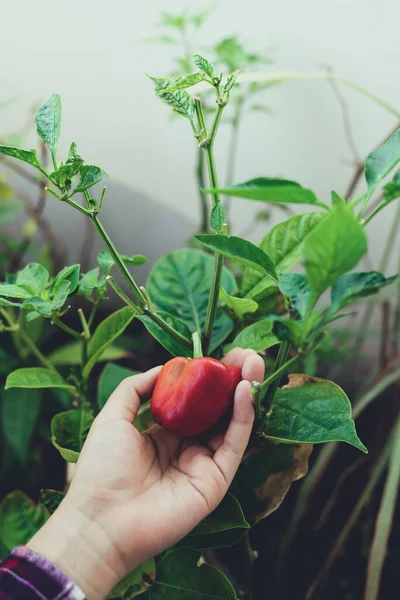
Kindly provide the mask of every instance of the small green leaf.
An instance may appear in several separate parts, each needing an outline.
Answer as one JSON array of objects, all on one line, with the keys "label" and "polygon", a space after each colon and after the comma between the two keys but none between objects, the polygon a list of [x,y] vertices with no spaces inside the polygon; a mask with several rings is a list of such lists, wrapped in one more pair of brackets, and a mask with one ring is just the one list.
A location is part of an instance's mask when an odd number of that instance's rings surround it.
[{"label": "small green leaf", "polygon": [[148,258],[143,255],[138,254],[130,256],[129,255],[121,254],[120,256],[124,264],[131,266],[140,266],[146,263],[147,263]]},{"label": "small green leaf", "polygon": [[75,390],[74,386],[69,384],[58,374],[48,369],[40,367],[33,367],[31,368],[21,368],[14,371],[8,375],[5,386],[5,390],[12,388],[52,388],[54,387]]},{"label": "small green leaf", "polygon": [[261,320],[243,329],[229,345],[224,348],[225,352],[227,352],[236,347],[240,347],[246,349],[252,349],[258,352],[260,352],[274,345],[279,343],[279,339],[273,334],[273,328],[274,320]]},{"label": "small green leaf", "polygon": [[[97,260],[100,266],[106,275],[107,275],[111,272],[111,268],[115,265],[114,261],[109,253],[105,250],[101,250],[97,256]],[[131,266],[141,266],[147,262],[147,258],[142,255],[134,255],[130,256],[122,254],[120,254],[120,258],[121,258],[124,264]]]},{"label": "small green leaf", "polygon": [[253,313],[258,309],[258,304],[254,301],[250,299],[242,298],[234,296],[228,295],[222,287],[220,289],[219,297],[222,303],[232,310],[239,318],[243,318],[245,314]]},{"label": "small green leaf", "polygon": [[24,464],[27,457],[30,441],[40,412],[42,399],[40,393],[36,390],[24,391],[11,389],[4,392],[2,397],[1,412],[1,423],[4,437],[7,441],[16,457]]},{"label": "small green leaf", "polygon": [[94,268],[83,275],[79,283],[78,290],[78,294],[91,298],[94,290],[99,288],[106,284],[105,278],[100,278],[100,274],[99,267]]},{"label": "small green leaf", "polygon": [[281,341],[288,341],[296,347],[300,348],[304,340],[304,323],[297,321],[278,318],[273,322],[272,333]]},{"label": "small green leaf", "polygon": [[193,86],[205,80],[205,75],[200,72],[196,72],[183,77],[180,77],[173,82],[167,87],[163,91],[163,93],[169,93],[188,88]]},{"label": "small green leaf", "polygon": [[24,299],[28,298],[33,295],[23,287],[15,284],[9,284],[5,283],[0,285],[0,296],[2,296],[19,299]]},{"label": "small green leaf", "polygon": [[217,192],[221,194],[247,199],[272,203],[285,203],[308,204],[319,205],[319,201],[311,190],[304,188],[296,182],[282,179],[272,178],[257,178],[240,184],[219,189],[211,189],[201,190],[205,193],[213,193]]},{"label": "small green leaf", "polygon": [[29,164],[42,171],[40,163],[38,159],[36,150],[24,150],[17,148],[0,144],[0,153],[20,160]]},{"label": "small green leaf", "polygon": [[[138,315],[137,318],[143,323],[150,334],[169,352],[174,356],[185,356],[192,357],[192,350],[184,344],[173,338],[167,333],[147,315]],[[158,310],[157,314],[161,317],[171,326],[188,339],[191,339],[191,331],[184,321],[173,315],[163,311]]]},{"label": "small green leaf", "polygon": [[87,190],[106,178],[109,176],[99,167],[94,165],[85,165],[81,167],[79,172],[80,176],[80,181],[77,187],[72,191],[71,196],[77,193]]},{"label": "small green leaf", "polygon": [[138,373],[138,372],[112,363],[108,363],[103,370],[98,382],[97,404],[100,411],[101,410],[110,396],[121,382],[126,378]]},{"label": "small green leaf", "polygon": [[266,419],[264,431],[268,438],[285,443],[306,443],[317,444],[332,441],[341,441],[349,443],[362,451],[368,452],[356,434],[354,422],[351,417],[351,405],[346,395],[342,389],[332,382],[320,379],[311,380],[304,375],[304,382],[296,387],[285,387],[277,390],[273,400],[271,413]]},{"label": "small green leaf", "polygon": [[[136,596],[136,592],[145,589],[146,586],[142,579],[143,573],[145,573],[151,577],[155,576],[156,567],[154,559],[152,558],[134,569],[115,586],[108,595],[107,598],[109,600],[113,599],[117,600],[129,600]],[[132,587],[135,593],[131,595]]]},{"label": "small green leaf", "polygon": [[47,520],[49,515],[45,507],[41,506],[36,506],[29,497],[19,490],[11,493],[6,496],[0,505],[0,525],[1,537],[3,542],[10,551],[17,546],[25,545],[44,524]]},{"label": "small green leaf", "polygon": [[134,318],[136,311],[126,306],[110,315],[98,326],[88,344],[88,360],[83,370],[83,376],[88,377],[92,369],[103,353],[124,331]]},{"label": "small green leaf", "polygon": [[58,169],[50,175],[50,177],[60,189],[69,191],[73,177],[77,175],[81,169],[84,163],[83,159],[77,150],[75,142],[74,141],[71,145],[66,163],[60,165]]},{"label": "small green leaf", "polygon": [[369,188],[373,188],[377,186],[381,180],[385,178],[390,172],[400,161],[400,129],[397,129],[386,142],[368,155],[365,164],[365,176]]},{"label": "small green leaf", "polygon": [[197,54],[196,54],[191,57],[191,59],[196,65],[200,71],[201,71],[207,76],[211,79],[213,79],[214,75],[214,68],[210,62],[208,60],[201,56]]},{"label": "small green leaf", "polygon": [[47,509],[50,514],[53,514],[57,508],[58,508],[65,496],[64,493],[56,490],[48,489],[40,489],[39,503]]},{"label": "small green leaf", "polygon": [[184,90],[177,90],[173,92],[167,92],[160,87],[156,87],[156,95],[166,104],[174,110],[174,111],[191,120],[193,116],[195,108],[194,107],[194,103],[190,95]]},{"label": "small green leaf", "polygon": [[331,194],[332,201],[332,205],[333,207],[338,206],[344,207],[347,203],[346,200],[334,191],[332,191]]},{"label": "small green leaf", "polygon": [[310,233],[304,244],[304,252],[306,275],[311,291],[311,297],[310,306],[318,299],[320,295],[338,279],[341,275],[354,267],[365,253],[367,248],[367,242],[364,228],[356,219],[347,206],[336,205],[320,224]]},{"label": "small green leaf", "polygon": [[277,281],[277,276],[273,262],[267,254],[261,249],[250,242],[241,238],[235,236],[206,234],[200,234],[195,236],[198,241],[207,247],[227,257],[247,265],[264,274],[269,276],[272,280]]},{"label": "small green leaf", "polygon": [[247,60],[247,54],[241,44],[236,37],[226,37],[215,47],[215,51],[220,61],[227,65],[229,70],[233,70],[238,67],[244,67]]},{"label": "small green leaf", "polygon": [[210,217],[210,224],[212,228],[218,233],[222,232],[227,219],[225,211],[221,203],[217,202],[212,209]]},{"label": "small green leaf", "polygon": [[333,314],[345,306],[356,301],[360,298],[371,295],[376,294],[381,288],[391,284],[397,279],[398,275],[387,278],[379,272],[373,271],[367,272],[352,273],[343,275],[336,281],[332,287],[331,298],[331,305],[328,311],[329,314]]},{"label": "small green leaf", "polygon": [[47,294],[49,299],[44,300],[42,296],[43,295],[30,298],[24,301],[22,308],[25,309],[32,309],[41,315],[49,318],[53,313],[62,308],[69,294],[70,285],[70,281],[66,279],[66,280],[55,281],[52,287]]},{"label": "small green leaf", "polygon": [[55,276],[54,283],[65,280],[69,281],[70,285],[68,289],[68,295],[74,292],[78,286],[80,274],[80,264],[70,265],[72,266],[65,267]]},{"label": "small green leaf", "polygon": [[311,292],[308,282],[305,276],[301,274],[289,273],[281,275],[279,282],[279,287],[283,295],[288,298],[293,308],[304,318],[307,312],[307,310],[310,304]]},{"label": "small green leaf", "polygon": [[216,568],[205,563],[198,565],[201,557],[201,552],[192,548],[177,548],[169,551],[163,555],[157,566],[155,582],[150,589],[150,600],[163,600],[174,597],[180,597],[184,600],[232,600],[236,600],[236,594],[231,584],[224,574]]},{"label": "small green leaf", "polygon": [[38,134],[48,146],[51,153],[55,158],[58,140],[60,135],[61,127],[61,100],[59,94],[53,94],[49,100],[37,111],[35,118]]},{"label": "small green leaf", "polygon": [[78,459],[79,455],[94,419],[93,411],[85,409],[76,409],[60,413],[54,416],[51,422],[52,442],[54,446],[58,449],[62,457],[68,462],[76,463]]},{"label": "small green leaf", "polygon": [[[79,365],[81,362],[81,351],[82,341],[76,340],[61,347],[52,352],[48,357],[51,363],[56,366],[73,365]],[[99,362],[119,360],[130,356],[130,352],[116,345],[112,345],[107,347],[101,356],[96,360]]]},{"label": "small green leaf", "polygon": [[46,268],[38,263],[30,263],[23,268],[17,275],[16,284],[29,291],[31,296],[40,296],[45,289],[49,279],[49,274]]},{"label": "small green leaf", "polygon": [[239,69],[235,71],[228,77],[227,82],[224,87],[224,93],[230,92],[232,88],[236,82],[238,76],[242,71],[242,69]]}]

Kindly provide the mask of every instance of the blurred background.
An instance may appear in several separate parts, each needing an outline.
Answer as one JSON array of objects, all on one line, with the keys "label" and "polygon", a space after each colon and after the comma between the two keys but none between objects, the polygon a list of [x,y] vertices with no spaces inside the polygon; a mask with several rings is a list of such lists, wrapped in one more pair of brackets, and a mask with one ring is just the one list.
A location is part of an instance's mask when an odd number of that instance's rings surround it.
[{"label": "blurred background", "polygon": [[[398,1],[333,0],[329,3],[314,0],[267,2],[152,0],[147,2],[70,0],[66,5],[47,0],[36,3],[25,1],[8,4],[2,30],[0,121],[0,139],[11,145],[39,148],[33,120],[34,111],[55,92],[62,96],[63,118],[59,157],[66,156],[71,141],[75,141],[86,162],[99,165],[110,175],[102,219],[122,253],[146,255],[150,260],[138,273],[142,283],[155,260],[168,251],[186,244],[191,234],[203,227],[198,187],[202,182],[198,151],[187,120],[175,117],[156,97],[148,75],[177,76],[190,70],[188,56],[199,52],[226,71],[243,68],[242,82],[226,111],[215,148],[221,183],[238,183],[259,176],[289,178],[313,190],[321,200],[329,203],[331,189],[347,197],[364,191],[363,166],[366,155],[400,125],[400,94],[398,30]],[[367,560],[384,483],[382,459],[389,430],[399,409],[398,352],[388,346],[388,334],[393,328],[398,293],[394,286],[358,308],[357,315],[328,336],[314,362],[303,366],[307,372],[339,381],[357,407],[357,428],[370,450],[369,456],[359,458],[351,447],[330,445],[322,452],[313,452],[309,477],[294,486],[280,509],[257,527],[252,541],[260,556],[255,568],[257,598],[362,600]],[[49,197],[25,170],[6,160],[0,163],[0,267],[3,272],[18,269],[28,258],[59,267],[79,260],[86,271],[95,264],[96,251],[101,247],[79,213]],[[56,470],[64,468],[47,445],[31,459],[0,458],[0,497],[17,486],[35,496],[39,487],[61,487],[65,477]],[[398,202],[394,202],[368,225],[369,251],[363,265],[365,270],[377,269],[390,276],[398,271],[400,246]],[[232,231],[258,242],[274,224],[290,216],[287,210],[232,198],[229,214]],[[400,564],[399,506],[393,505],[393,528],[379,597],[392,600]],[[251,83],[252,73],[265,72],[265,82]],[[357,91],[337,79],[329,80],[328,73],[360,87]],[[229,565],[229,551],[213,558]],[[9,367],[2,353],[3,376]]]}]

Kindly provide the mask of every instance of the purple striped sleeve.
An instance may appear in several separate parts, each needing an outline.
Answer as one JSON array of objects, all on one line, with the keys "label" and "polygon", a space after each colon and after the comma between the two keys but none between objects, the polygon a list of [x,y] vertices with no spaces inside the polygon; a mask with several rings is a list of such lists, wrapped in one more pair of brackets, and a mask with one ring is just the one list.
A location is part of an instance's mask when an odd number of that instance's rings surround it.
[{"label": "purple striped sleeve", "polygon": [[85,595],[60,569],[41,556],[26,547],[16,547],[0,564],[0,600],[86,600]]}]

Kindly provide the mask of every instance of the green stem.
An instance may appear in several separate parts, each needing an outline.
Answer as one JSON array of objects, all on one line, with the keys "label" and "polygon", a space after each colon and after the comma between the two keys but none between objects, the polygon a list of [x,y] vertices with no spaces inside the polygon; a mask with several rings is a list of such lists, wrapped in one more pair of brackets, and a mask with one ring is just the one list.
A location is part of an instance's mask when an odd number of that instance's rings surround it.
[{"label": "green stem", "polygon": [[[290,347],[290,341],[285,341],[281,343],[278,354],[274,368],[274,376],[284,366],[286,367],[288,363],[286,363],[288,354]],[[281,376],[279,375],[272,383],[268,389],[265,398],[263,402],[268,409],[271,406],[274,396],[279,386]]]},{"label": "green stem", "polygon": [[156,313],[150,312],[145,310],[144,313],[173,338],[188,348],[192,349],[192,344],[187,338],[171,327]]},{"label": "green stem", "polygon": [[84,336],[86,340],[89,340],[91,336],[89,327],[82,309],[80,307],[78,310],[78,314],[81,322]]},{"label": "green stem", "polygon": [[205,164],[203,148],[202,150],[201,146],[198,150],[198,155],[196,171],[196,175],[198,186],[201,211],[201,220],[200,233],[209,233],[209,220],[207,199],[207,195],[200,191],[205,188],[204,166]]},{"label": "green stem", "polygon": [[138,308],[123,291],[111,275],[109,275],[105,278],[110,286],[114,291],[129,307],[135,309],[139,315],[139,311],[140,312]]},{"label": "green stem", "polygon": [[52,319],[53,323],[55,324],[69,334],[74,337],[78,339],[82,339],[81,335],[76,331],[64,323],[59,319],[59,317],[54,316]]},{"label": "green stem", "polygon": [[89,329],[90,330],[93,324],[94,319],[98,309],[100,302],[98,299],[94,304],[90,313],[88,321],[87,321]]},{"label": "green stem", "polygon": [[192,336],[193,346],[193,357],[195,358],[199,358],[203,357],[202,347],[201,343],[201,339],[198,331],[194,332]]},{"label": "green stem", "polygon": [[260,387],[260,391],[261,395],[265,393],[270,385],[275,381],[280,378],[282,374],[286,371],[288,367],[296,361],[300,357],[297,355],[289,360],[283,364],[277,369],[266,379],[261,383]]},{"label": "green stem", "polygon": [[80,212],[86,215],[86,216],[90,216],[90,212],[79,204],[69,198],[64,198],[66,199],[61,199],[71,206]]},{"label": "green stem", "polygon": [[32,352],[38,359],[44,367],[59,375],[59,373],[50,361],[50,360],[45,357],[36,345],[34,341],[30,338],[26,332],[20,329],[19,334],[21,338],[30,349]]}]

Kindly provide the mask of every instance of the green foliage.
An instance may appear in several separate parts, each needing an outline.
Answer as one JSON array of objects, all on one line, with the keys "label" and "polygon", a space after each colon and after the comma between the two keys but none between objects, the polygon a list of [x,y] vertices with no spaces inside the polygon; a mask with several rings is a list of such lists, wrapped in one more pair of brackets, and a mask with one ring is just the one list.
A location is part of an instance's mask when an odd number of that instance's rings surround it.
[{"label": "green foliage", "polygon": [[1,425],[3,434],[14,454],[23,464],[27,457],[31,438],[41,410],[42,400],[40,393],[36,390],[24,391],[12,389],[3,392],[1,405]]},{"label": "green foliage", "polygon": [[222,232],[227,219],[225,210],[220,202],[215,204],[211,211],[210,218],[210,226],[218,233]]},{"label": "green foliage", "polygon": [[108,363],[103,370],[98,383],[97,404],[100,411],[110,396],[122,381],[127,377],[137,374],[138,372],[112,363]]},{"label": "green foliage", "polygon": [[[109,600],[114,598],[119,600],[122,596],[124,600],[129,600],[135,596],[137,592],[139,592],[145,588],[143,580],[143,575],[144,573],[150,577],[154,576],[156,568],[154,559],[150,559],[137,567],[132,571],[114,587],[107,597]],[[134,592],[132,596],[132,592]]]},{"label": "green foliage", "polygon": [[387,278],[383,275],[375,271],[367,272],[345,274],[338,278],[332,287],[331,300],[331,305],[328,312],[332,314],[349,304],[356,302],[360,298],[378,293],[381,288],[391,284],[398,278],[398,275]]},{"label": "green foliage", "polygon": [[49,100],[38,110],[35,118],[38,134],[48,146],[54,161],[56,155],[58,139],[59,139],[61,128],[61,100],[59,94],[53,94]]},{"label": "green foliage", "polygon": [[17,148],[0,144],[0,153],[7,156],[20,160],[33,166],[38,169],[40,169],[40,163],[37,154],[36,150],[24,150]]},{"label": "green foliage", "polygon": [[51,422],[52,443],[57,448],[64,460],[73,463],[77,462],[80,452],[94,419],[93,412],[87,409],[76,409],[60,413],[54,416]]},{"label": "green foliage", "polygon": [[235,347],[248,348],[255,350],[256,352],[260,352],[280,342],[279,340],[273,333],[274,320],[261,320],[241,330],[231,343],[225,347],[225,351],[227,352]]},{"label": "green foliage", "polygon": [[204,563],[199,566],[199,561],[202,552],[191,548],[173,549],[164,554],[157,566],[155,582],[150,590],[150,600],[163,600],[172,594],[181,595],[187,600],[197,600],[203,596],[209,600],[236,600],[236,595],[233,587],[223,573],[214,567]]},{"label": "green foliage", "polygon": [[368,155],[365,164],[365,176],[369,188],[375,188],[395,167],[400,161],[400,129],[397,129],[384,144],[376,149]]},{"label": "green foliage", "polygon": [[[159,325],[155,322],[147,315],[138,315],[137,319],[141,321],[145,326],[148,332],[169,352],[174,356],[180,356],[184,355],[192,357],[192,351],[187,348],[182,342],[173,338]],[[191,332],[185,321],[172,314],[158,309],[157,313],[167,324],[172,326],[177,332],[190,339]]]},{"label": "green foliage", "polygon": [[197,72],[189,74],[183,77],[180,77],[173,82],[167,87],[163,91],[164,94],[175,92],[178,90],[186,89],[195,85],[205,80],[205,75],[201,72]]},{"label": "green foliage", "polygon": [[368,452],[356,434],[354,422],[351,417],[351,405],[345,393],[340,387],[329,381],[319,380],[310,380],[305,379],[298,387],[286,387],[279,389],[276,393],[272,403],[272,410],[266,418],[264,432],[269,439],[286,443],[308,443],[317,444],[330,441],[344,441],[364,452]]},{"label": "green foliage", "polygon": [[21,368],[14,371],[8,375],[6,382],[5,389],[16,388],[61,388],[69,390],[75,390],[74,386],[70,385],[57,373],[41,367],[34,367],[30,368]]},{"label": "green foliage", "polygon": [[303,319],[306,315],[310,304],[311,291],[307,280],[305,276],[301,274],[287,273],[280,276],[279,287],[283,295],[289,299],[291,305],[299,314]]},{"label": "green foliage", "polygon": [[[82,343],[79,339],[78,341],[71,342],[57,349],[50,354],[48,358],[54,366],[77,365],[81,364],[81,357],[80,352]],[[101,362],[119,360],[127,357],[131,354],[125,349],[116,345],[112,345],[107,347],[101,355],[97,358],[97,362]]]},{"label": "green foliage", "polygon": [[282,179],[270,178],[257,178],[237,185],[221,188],[217,190],[209,189],[204,190],[204,194],[213,191],[217,191],[222,194],[252,200],[273,203],[284,203],[307,204],[320,205],[319,201],[311,190],[304,188],[296,182]]},{"label": "green foliage", "polygon": [[78,185],[71,194],[71,196],[79,192],[84,192],[98,183],[108,177],[108,176],[102,169],[97,166],[93,165],[85,165],[80,168],[79,172],[80,176],[80,181]]},{"label": "green foliage", "polygon": [[208,60],[197,54],[191,57],[191,59],[196,65],[201,72],[210,79],[212,80],[214,77],[214,68],[212,65]]},{"label": "green foliage", "polygon": [[236,315],[239,319],[243,319],[244,315],[249,313],[253,313],[258,309],[258,304],[254,301],[250,299],[237,297],[227,294],[221,286],[219,294],[220,301]]},{"label": "green foliage", "polygon": [[50,514],[53,514],[60,504],[65,496],[65,494],[61,492],[55,490],[45,489],[40,490],[39,503],[47,509]]},{"label": "green foliage", "polygon": [[0,526],[1,538],[8,550],[12,550],[14,547],[26,544],[47,520],[49,515],[45,507],[38,505],[37,507],[22,491],[14,491],[4,498],[0,506]]}]

